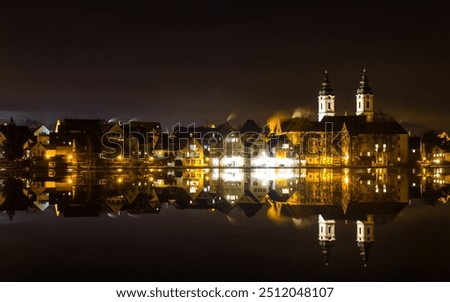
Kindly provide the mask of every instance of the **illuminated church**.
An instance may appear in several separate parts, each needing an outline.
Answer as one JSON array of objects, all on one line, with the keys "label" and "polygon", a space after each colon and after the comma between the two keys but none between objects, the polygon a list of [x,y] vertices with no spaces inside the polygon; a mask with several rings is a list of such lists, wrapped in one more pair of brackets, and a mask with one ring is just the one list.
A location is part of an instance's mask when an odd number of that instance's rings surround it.
[{"label": "illuminated church", "polygon": [[355,105],[355,111],[354,115],[336,115],[336,97],[330,83],[327,70],[318,92],[318,121],[312,121],[303,117],[298,117],[283,121],[273,132],[276,137],[286,137],[285,143],[289,143],[293,151],[299,160],[300,165],[305,166],[399,166],[408,164],[409,148],[409,135],[395,119],[385,114],[374,114],[374,95],[367,76],[366,70],[364,70],[356,90]]}]

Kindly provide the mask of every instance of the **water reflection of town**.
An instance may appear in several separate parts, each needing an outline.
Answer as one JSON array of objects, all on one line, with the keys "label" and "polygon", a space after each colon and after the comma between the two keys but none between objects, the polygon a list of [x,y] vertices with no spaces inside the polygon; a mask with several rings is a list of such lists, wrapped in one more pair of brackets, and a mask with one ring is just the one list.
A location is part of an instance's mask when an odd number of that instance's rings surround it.
[{"label": "water reflection of town", "polygon": [[123,215],[158,214],[164,206],[180,209],[201,209],[226,215],[231,223],[237,215],[242,219],[251,218],[258,213],[270,220],[285,224],[291,223],[297,226],[317,224],[318,230],[318,240],[327,265],[331,247],[336,239],[336,221],[355,224],[355,239],[365,266],[369,251],[375,239],[376,225],[387,223],[396,217],[411,200],[421,198],[429,204],[446,203],[450,196],[450,171],[440,168],[427,170],[377,169],[240,169],[230,168],[226,169],[198,169],[118,170],[113,173],[104,171],[62,175],[50,175],[4,176],[1,180],[0,208],[13,222],[16,211],[38,212],[43,211],[54,211],[56,216],[65,217],[100,216],[103,212],[112,217]]}]

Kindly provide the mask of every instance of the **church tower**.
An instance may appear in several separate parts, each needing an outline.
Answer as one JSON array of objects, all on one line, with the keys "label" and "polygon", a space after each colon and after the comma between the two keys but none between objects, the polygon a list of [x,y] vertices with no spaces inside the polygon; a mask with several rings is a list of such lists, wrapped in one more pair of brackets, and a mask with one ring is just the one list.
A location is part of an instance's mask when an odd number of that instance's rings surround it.
[{"label": "church tower", "polygon": [[327,71],[325,71],[324,81],[322,82],[318,97],[318,121],[320,122],[324,116],[334,116],[335,114],[335,97],[334,90],[331,88],[329,79]]},{"label": "church tower", "polygon": [[372,122],[374,113],[373,100],[373,91],[369,85],[365,69],[363,69],[363,74],[361,79],[359,83],[360,83],[356,93],[356,115],[367,115],[367,122]]}]

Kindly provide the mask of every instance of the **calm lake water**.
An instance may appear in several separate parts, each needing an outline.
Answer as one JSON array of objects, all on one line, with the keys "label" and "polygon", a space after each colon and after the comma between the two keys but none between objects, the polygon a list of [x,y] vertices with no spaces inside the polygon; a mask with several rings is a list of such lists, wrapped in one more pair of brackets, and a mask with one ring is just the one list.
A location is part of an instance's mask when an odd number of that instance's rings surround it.
[{"label": "calm lake water", "polygon": [[373,169],[243,169],[95,171],[64,174],[55,171],[2,176],[0,202],[0,259],[1,281],[450,281],[450,205],[447,201],[450,195],[450,172],[442,168],[425,170]]}]

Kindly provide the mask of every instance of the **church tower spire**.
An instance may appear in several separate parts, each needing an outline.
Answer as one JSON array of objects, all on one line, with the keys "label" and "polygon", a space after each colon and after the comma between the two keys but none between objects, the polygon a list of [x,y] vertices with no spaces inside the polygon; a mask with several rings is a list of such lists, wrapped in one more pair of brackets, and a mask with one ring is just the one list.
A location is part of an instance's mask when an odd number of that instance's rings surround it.
[{"label": "church tower spire", "polygon": [[360,84],[356,92],[356,115],[367,115],[367,121],[372,122],[374,113],[373,100],[373,92],[369,84],[368,77],[367,79],[366,69],[363,69],[363,73],[360,81],[359,82]]},{"label": "church tower spire", "polygon": [[324,116],[335,116],[335,96],[334,91],[331,87],[327,71],[325,69],[325,74],[324,79],[319,90],[318,99],[318,120],[321,121]]}]

